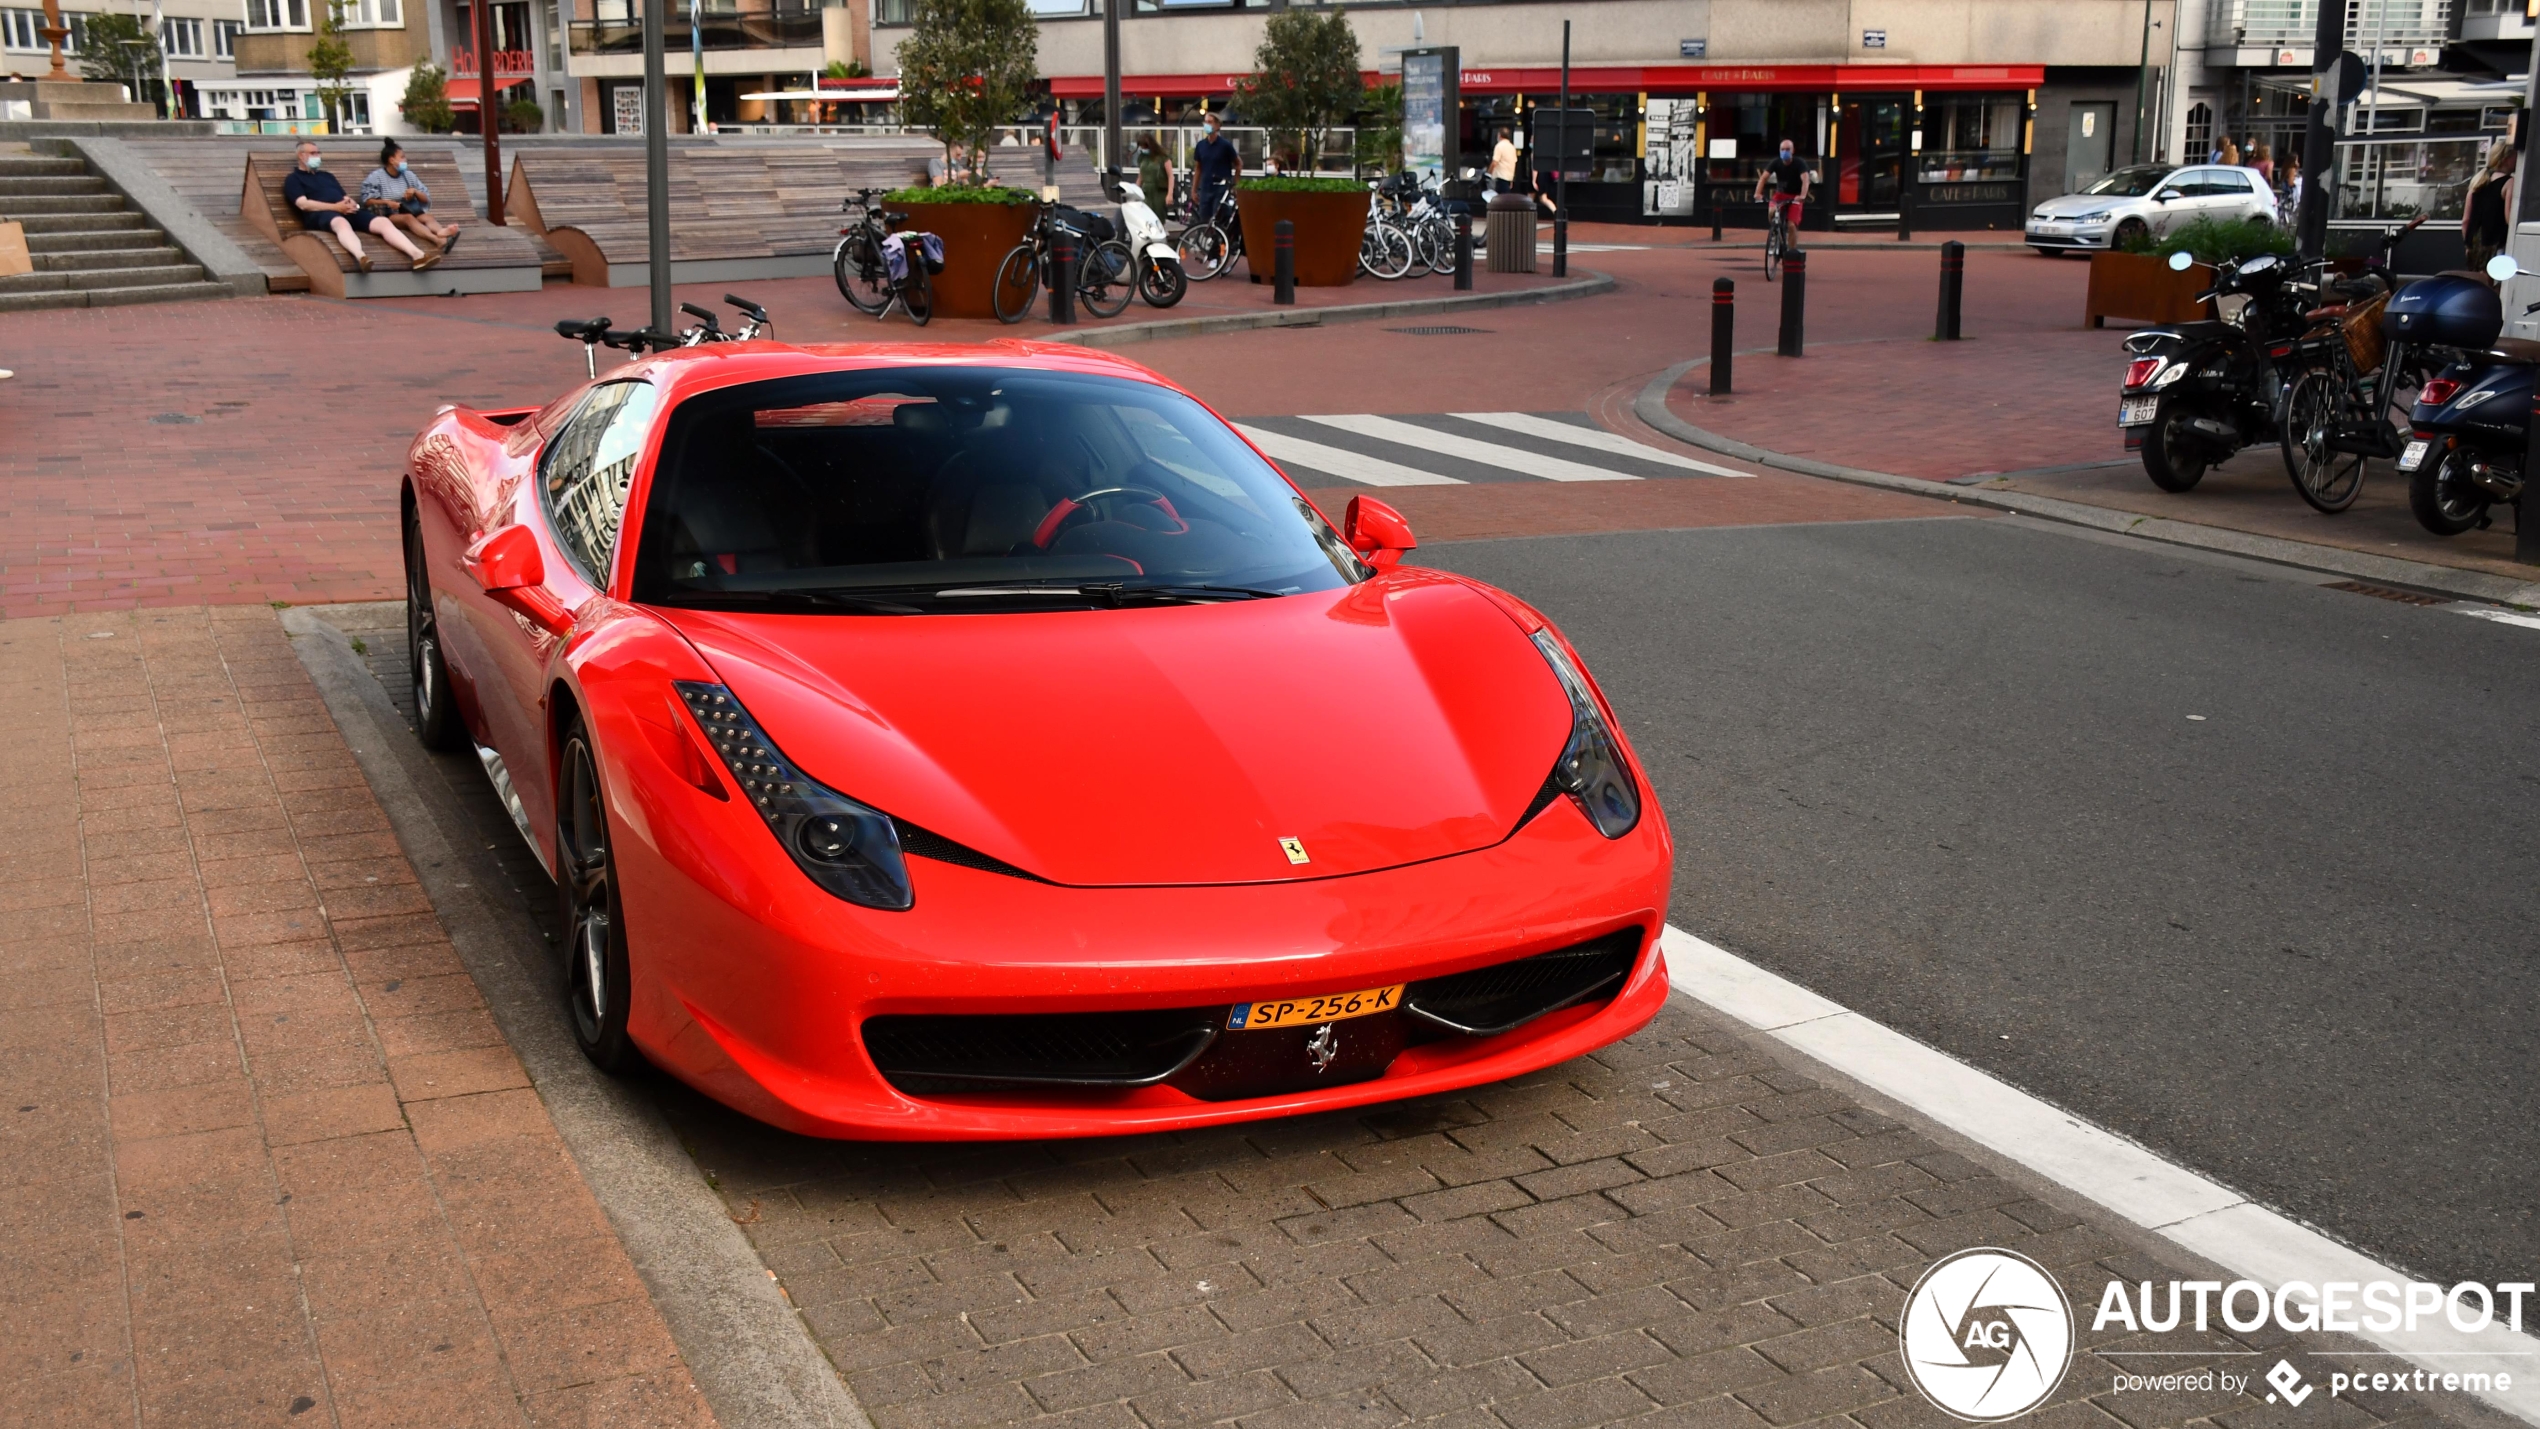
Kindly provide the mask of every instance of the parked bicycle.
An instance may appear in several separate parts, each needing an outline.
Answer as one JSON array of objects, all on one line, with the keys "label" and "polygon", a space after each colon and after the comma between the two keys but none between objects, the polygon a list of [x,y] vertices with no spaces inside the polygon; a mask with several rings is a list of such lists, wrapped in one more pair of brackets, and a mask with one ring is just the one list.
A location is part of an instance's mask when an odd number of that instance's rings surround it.
[{"label": "parked bicycle", "polygon": [[764,307],[728,292],[722,301],[737,310],[742,316],[742,324],[736,329],[728,332],[719,327],[719,314],[708,308],[685,302],[679,304],[680,310],[699,320],[698,324],[679,333],[679,346],[692,347],[710,343],[752,341],[774,327]]},{"label": "parked bicycle", "polygon": [[[1072,239],[1079,255],[1069,280],[1074,282],[1076,302],[1095,317],[1114,318],[1126,308],[1138,285],[1135,265],[1127,244],[1114,237],[1096,237],[1096,216],[1056,203],[1043,203],[1030,232],[1003,258],[994,281],[993,307],[1001,323],[1020,323],[1043,286],[1055,287],[1060,237]],[[1099,220],[1101,228],[1110,228],[1109,220]]]},{"label": "parked bicycle", "polygon": [[1399,212],[1388,207],[1384,195],[1384,181],[1370,183],[1370,207],[1359,258],[1360,270],[1380,279],[1393,280],[1403,278],[1418,261],[1415,243],[1400,219]]},{"label": "parked bicycle", "polygon": [[841,237],[833,252],[833,272],[841,295],[859,311],[878,316],[884,313],[894,297],[894,288],[888,277],[882,246],[887,237],[889,221],[906,216],[885,214],[877,201],[884,189],[866,188],[840,203],[840,212],[857,215],[853,225],[839,230]]},{"label": "parked bicycle", "polygon": [[2423,351],[2387,340],[2381,319],[2394,287],[2387,261],[2402,238],[2426,220],[2422,214],[2404,226],[2387,229],[2362,274],[2344,280],[2322,275],[2321,296],[2332,301],[2303,315],[2314,325],[2295,343],[2295,355],[2310,364],[2292,382],[2285,397],[2281,446],[2288,477],[2305,502],[2326,515],[2348,510],[2360,494],[2371,458],[2399,459],[2407,439],[2406,408],[2395,401],[2401,389],[2419,389],[2434,372]]},{"label": "parked bicycle", "polygon": [[1221,196],[1213,213],[1187,226],[1177,238],[1176,244],[1186,276],[1193,281],[1205,281],[1226,270],[1245,251],[1238,206],[1231,188]]}]

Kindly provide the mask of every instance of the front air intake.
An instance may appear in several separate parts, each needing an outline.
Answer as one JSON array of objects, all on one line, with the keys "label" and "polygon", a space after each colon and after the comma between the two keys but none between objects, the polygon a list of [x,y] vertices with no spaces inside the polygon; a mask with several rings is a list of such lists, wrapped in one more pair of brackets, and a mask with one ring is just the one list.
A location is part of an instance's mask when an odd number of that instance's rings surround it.
[{"label": "front air intake", "polygon": [[1403,1004],[1404,1012],[1454,1032],[1483,1036],[1505,1033],[1534,1019],[1619,987],[1631,970],[1642,948],[1643,929],[1629,928],[1575,946],[1409,985]]},{"label": "front air intake", "polygon": [[1218,1035],[1225,1008],[1208,1008],[1049,1014],[979,1015],[884,1015],[865,1021],[864,1044],[879,1072],[896,1088],[913,1094],[1037,1087],[1139,1087],[1165,1081],[1200,1055]]}]

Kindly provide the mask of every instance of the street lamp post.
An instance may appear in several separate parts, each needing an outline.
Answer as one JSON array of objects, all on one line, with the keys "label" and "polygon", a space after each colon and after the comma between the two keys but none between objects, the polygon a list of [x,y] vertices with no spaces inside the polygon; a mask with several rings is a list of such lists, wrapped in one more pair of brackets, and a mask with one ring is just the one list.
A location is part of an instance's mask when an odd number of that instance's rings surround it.
[{"label": "street lamp post", "polygon": [[2132,146],[2132,162],[2139,165],[2143,160],[2144,131],[2147,117],[2149,36],[2152,25],[2152,0],[2145,0],[2138,65],[2137,113]]},{"label": "street lamp post", "polygon": [[487,199],[487,222],[498,227],[505,224],[503,184],[498,139],[499,120],[495,54],[493,46],[492,0],[473,0],[473,28],[477,53],[478,107]]},{"label": "street lamp post", "polygon": [[1105,75],[1104,108],[1104,186],[1107,197],[1117,186],[1121,177],[1122,128],[1120,111],[1122,103],[1119,10],[1122,0],[1100,0],[1102,8]]},{"label": "street lamp post", "polygon": [[646,159],[651,326],[658,331],[670,331],[673,321],[670,255],[670,232],[667,202],[667,141],[664,10],[671,0],[642,0],[643,118]]}]

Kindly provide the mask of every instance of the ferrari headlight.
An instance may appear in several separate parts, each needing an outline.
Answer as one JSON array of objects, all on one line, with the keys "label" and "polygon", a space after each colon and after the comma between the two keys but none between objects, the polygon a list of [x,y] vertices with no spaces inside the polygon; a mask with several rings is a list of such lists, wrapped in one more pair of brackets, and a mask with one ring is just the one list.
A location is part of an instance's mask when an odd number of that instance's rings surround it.
[{"label": "ferrari headlight", "polygon": [[1570,795],[1601,835],[1618,840],[1635,827],[1641,810],[1636,784],[1611,729],[1583,677],[1549,630],[1538,630],[1531,637],[1565,690],[1573,711],[1573,729],[1551,775],[1552,783]]},{"label": "ferrari headlight", "polygon": [[913,907],[913,891],[894,822],[886,815],[843,796],[803,774],[775,746],[733,694],[720,684],[680,681],[673,684],[741,792],[763,818],[772,834],[804,874],[830,894],[866,907],[897,911]]}]

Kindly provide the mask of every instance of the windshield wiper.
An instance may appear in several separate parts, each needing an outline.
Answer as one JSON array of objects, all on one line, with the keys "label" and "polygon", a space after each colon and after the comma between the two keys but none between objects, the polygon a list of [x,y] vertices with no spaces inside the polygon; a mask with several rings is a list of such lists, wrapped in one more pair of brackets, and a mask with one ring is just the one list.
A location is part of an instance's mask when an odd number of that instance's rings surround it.
[{"label": "windshield wiper", "polygon": [[926,613],[921,606],[872,594],[823,589],[798,589],[757,592],[691,591],[682,593],[682,604],[695,605],[760,607],[793,603],[843,608],[861,613],[888,615],[913,615]]},{"label": "windshield wiper", "polygon": [[1274,598],[1294,592],[1249,587],[1200,583],[1167,583],[1145,584],[1110,583],[1082,587],[1087,594],[1105,594],[1117,603],[1131,599],[1148,597],[1196,602],[1206,601]]}]

